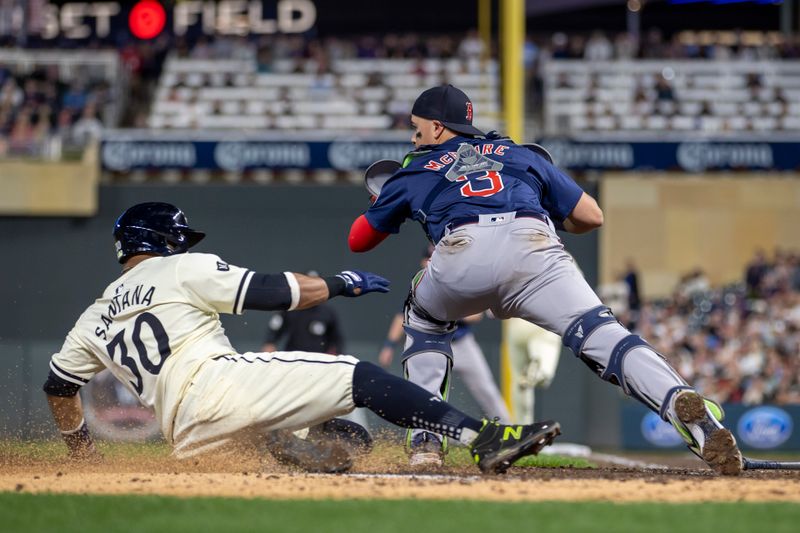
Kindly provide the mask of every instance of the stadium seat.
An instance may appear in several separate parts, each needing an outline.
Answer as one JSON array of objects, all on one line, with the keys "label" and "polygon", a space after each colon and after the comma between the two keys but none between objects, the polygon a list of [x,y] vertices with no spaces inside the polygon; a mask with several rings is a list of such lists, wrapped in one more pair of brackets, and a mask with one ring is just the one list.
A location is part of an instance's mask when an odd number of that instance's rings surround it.
[{"label": "stadium seat", "polygon": [[[256,72],[255,61],[169,58],[165,63],[148,122],[151,127],[179,127],[244,128],[267,127],[278,129],[301,130],[317,128],[351,130],[384,130],[395,125],[394,116],[407,115],[415,99],[427,87],[449,82],[462,87],[472,98],[477,112],[487,120],[488,129],[496,129],[497,125],[492,120],[499,110],[497,62],[459,59],[341,59],[332,61],[329,72],[318,74],[321,65],[314,59],[279,59],[271,63],[269,72]],[[205,116],[190,106],[194,102],[207,102]],[[629,88],[614,88],[609,95],[618,95],[630,93]],[[248,119],[237,123],[236,117]]]}]

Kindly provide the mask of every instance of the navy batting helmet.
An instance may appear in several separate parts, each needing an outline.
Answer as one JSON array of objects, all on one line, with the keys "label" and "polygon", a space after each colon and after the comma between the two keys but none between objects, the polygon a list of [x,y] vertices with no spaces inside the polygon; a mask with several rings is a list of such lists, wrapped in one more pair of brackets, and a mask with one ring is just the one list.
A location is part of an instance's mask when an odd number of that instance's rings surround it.
[{"label": "navy batting helmet", "polygon": [[151,253],[164,256],[183,253],[196,244],[205,237],[205,233],[196,231],[190,228],[186,217],[182,210],[172,204],[159,202],[149,202],[135,205],[126,210],[116,221],[113,232],[118,262],[123,263],[130,257],[138,253]]}]

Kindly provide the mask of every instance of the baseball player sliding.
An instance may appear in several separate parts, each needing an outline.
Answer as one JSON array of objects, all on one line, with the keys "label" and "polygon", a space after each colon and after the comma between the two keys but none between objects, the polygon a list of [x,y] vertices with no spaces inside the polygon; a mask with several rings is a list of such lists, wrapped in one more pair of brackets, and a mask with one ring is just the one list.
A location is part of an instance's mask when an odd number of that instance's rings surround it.
[{"label": "baseball player sliding", "polygon": [[78,389],[105,367],[146,405],[154,409],[164,435],[179,458],[232,446],[240,438],[259,438],[275,447],[287,461],[315,470],[333,472],[346,469],[350,463],[335,446],[316,445],[293,437],[290,433],[364,406],[386,420],[406,428],[419,426],[440,433],[469,446],[479,468],[485,472],[503,472],[519,457],[536,453],[559,434],[559,424],[552,421],[522,426],[506,426],[468,416],[419,387],[351,356],[304,352],[236,353],[225,334],[219,319],[219,313],[241,313],[247,310],[305,309],[339,295],[351,297],[388,290],[388,281],[369,272],[348,271],[326,278],[291,273],[263,274],[228,264],[215,255],[187,252],[205,236],[190,227],[182,210],[165,203],[145,203],[132,206],[119,217],[114,228],[116,253],[123,272],[80,317],[58,353],[52,356],[49,375],[44,387],[56,423],[73,457],[83,458],[96,456],[94,444],[84,419]]},{"label": "baseball player sliding", "polygon": [[719,474],[738,474],[742,469],[742,458],[732,433],[720,424],[722,414],[719,406],[702,397],[644,340],[621,325],[584,280],[556,234],[556,228],[574,233],[585,233],[602,225],[603,215],[595,200],[552,164],[542,147],[519,145],[494,133],[485,134],[472,125],[473,104],[461,90],[449,85],[427,89],[415,100],[411,116],[415,149],[384,184],[372,206],[352,224],[349,239],[350,249],[362,253],[378,245],[407,219],[418,221],[436,246],[429,265],[414,278],[405,309],[406,348],[403,355],[406,375],[415,383],[436,384],[428,390],[437,396],[448,381],[454,320],[489,309],[499,318],[521,317],[563,337],[563,343],[603,379],[613,383],[672,423],[687,441],[688,446]]}]

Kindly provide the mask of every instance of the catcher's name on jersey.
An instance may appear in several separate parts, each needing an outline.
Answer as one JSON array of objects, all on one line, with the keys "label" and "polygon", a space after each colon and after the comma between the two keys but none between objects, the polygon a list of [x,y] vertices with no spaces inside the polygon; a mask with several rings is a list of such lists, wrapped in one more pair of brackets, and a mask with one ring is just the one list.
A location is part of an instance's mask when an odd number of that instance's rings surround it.
[{"label": "catcher's name on jersey", "polygon": [[[437,159],[436,158],[428,160],[426,164],[422,167],[428,170],[438,171],[442,169],[447,165],[454,163],[457,159],[458,155],[456,151],[449,151]],[[477,151],[481,155],[493,155],[504,156],[509,146],[501,144],[495,145],[493,142],[476,146]]]},{"label": "catcher's name on jersey", "polygon": [[95,335],[104,340],[108,340],[108,333],[109,329],[114,322],[115,316],[133,306],[151,306],[156,287],[151,285],[149,288],[145,289],[146,285],[140,284],[131,289],[126,289],[125,284],[123,283],[115,289],[116,293],[110,300],[106,313],[101,313],[100,318],[102,323],[95,328]]}]

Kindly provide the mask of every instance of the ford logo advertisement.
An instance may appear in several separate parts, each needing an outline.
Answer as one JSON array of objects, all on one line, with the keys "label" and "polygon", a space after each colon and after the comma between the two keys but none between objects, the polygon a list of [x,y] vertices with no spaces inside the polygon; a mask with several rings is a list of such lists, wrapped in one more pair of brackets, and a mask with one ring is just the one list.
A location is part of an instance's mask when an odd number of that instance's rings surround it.
[{"label": "ford logo advertisement", "polygon": [[[800,427],[800,404],[747,406],[742,404],[724,404],[726,416],[723,424],[735,434],[739,446],[743,451],[751,450],[800,451],[800,431],[794,431],[794,427]],[[620,401],[620,444],[623,449],[658,450],[678,449],[685,446],[682,436],[668,422],[664,422],[659,416],[642,405],[632,401]]]},{"label": "ford logo advertisement", "polygon": [[649,412],[642,418],[641,427],[642,434],[647,441],[652,444],[659,447],[673,447],[684,443],[684,440],[671,424],[661,419],[656,413]]},{"label": "ford logo advertisement", "polygon": [[743,443],[753,448],[764,449],[774,448],[783,444],[791,437],[793,429],[793,421],[787,412],[779,408],[771,407],[756,407],[745,412],[738,421],[737,428],[738,435]]}]

